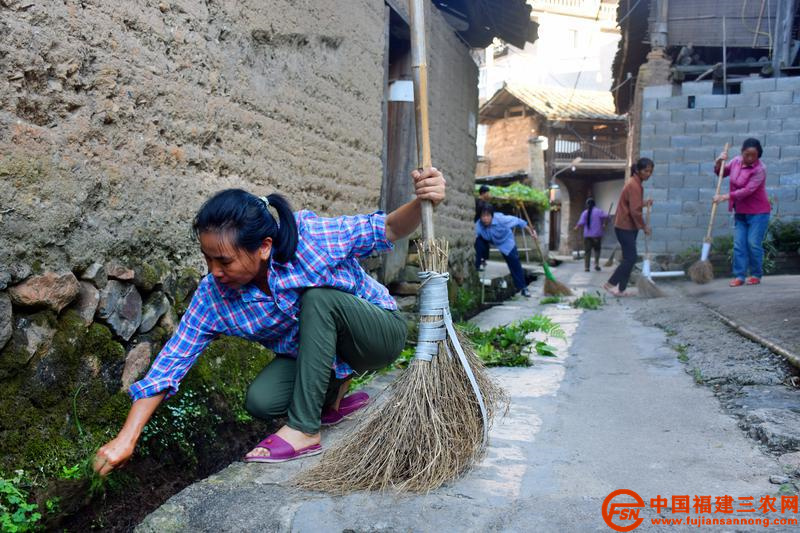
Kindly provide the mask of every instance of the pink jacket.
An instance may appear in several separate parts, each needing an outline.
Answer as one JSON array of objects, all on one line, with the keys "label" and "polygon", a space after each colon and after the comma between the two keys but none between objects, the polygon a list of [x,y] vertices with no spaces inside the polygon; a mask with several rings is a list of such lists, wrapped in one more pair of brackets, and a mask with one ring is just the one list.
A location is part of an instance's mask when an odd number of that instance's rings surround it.
[{"label": "pink jacket", "polygon": [[739,214],[763,214],[772,211],[766,191],[766,166],[759,160],[752,166],[745,166],[740,156],[735,156],[725,167],[724,175],[730,177],[730,192],[729,211],[734,211]]}]

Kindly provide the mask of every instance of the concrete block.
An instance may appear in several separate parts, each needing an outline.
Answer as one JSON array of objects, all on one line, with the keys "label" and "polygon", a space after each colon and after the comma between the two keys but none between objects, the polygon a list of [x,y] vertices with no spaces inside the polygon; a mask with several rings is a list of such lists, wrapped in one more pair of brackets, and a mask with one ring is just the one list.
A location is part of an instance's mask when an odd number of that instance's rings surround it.
[{"label": "concrete block", "polygon": [[699,197],[697,188],[691,188],[683,187],[681,188],[670,188],[668,192],[668,200],[673,200],[682,202],[693,201],[698,201]]},{"label": "concrete block", "polygon": [[716,121],[703,122],[701,121],[694,121],[685,123],[685,134],[695,134],[716,133],[718,125]]},{"label": "concrete block", "polygon": [[674,123],[676,122],[660,122],[655,125],[657,135],[670,135],[683,134],[685,131],[685,124],[682,122]]},{"label": "concrete block", "polygon": [[[712,162],[722,148],[722,144],[716,148],[709,146],[702,146],[694,148],[685,148],[683,158],[686,163],[691,163],[704,165]],[[692,174],[700,174],[699,167],[697,171]]]},{"label": "concrete block", "polygon": [[652,149],[648,149],[646,150],[640,150],[640,157],[647,158],[648,158],[652,160],[654,156],[653,150]]},{"label": "concrete block", "polygon": [[650,244],[650,251],[653,253],[657,253],[659,254],[667,252],[667,242],[659,240],[660,241],[652,241]]},{"label": "concrete block", "polygon": [[797,160],[783,159],[767,163],[767,170],[768,178],[770,175],[774,176],[791,175],[798,172],[798,164]]},{"label": "concrete block", "polygon": [[680,240],[681,236],[681,228],[667,225],[667,226],[658,227],[657,232],[658,239],[666,243],[676,240]]},{"label": "concrete block", "polygon": [[668,226],[671,228],[693,228],[697,226],[698,221],[698,217],[694,215],[680,214],[669,214],[668,217]]},{"label": "concrete block", "polygon": [[[762,146],[764,151],[763,153],[762,160],[769,160],[773,161],[778,159],[782,156],[780,154],[782,149],[779,145],[769,146]],[[736,148],[736,154],[739,151],[742,143],[737,141],[735,148]],[[763,136],[756,138],[762,139],[765,137]],[[741,139],[742,142],[745,139]],[[735,153],[732,150],[731,153]]]},{"label": "concrete block", "polygon": [[738,107],[734,109],[734,117],[738,120],[762,120],[767,118],[767,114],[768,112],[767,108],[761,107]]},{"label": "concrete block", "polygon": [[681,240],[696,243],[699,245],[704,240],[706,231],[708,229],[701,227],[694,227],[688,228],[681,228]]},{"label": "concrete block", "polygon": [[658,182],[659,186],[664,186],[668,188],[678,188],[683,187],[684,179],[683,174],[669,174],[665,175],[658,175]]},{"label": "concrete block", "polygon": [[800,201],[793,202],[785,202],[781,203],[780,207],[782,216],[797,218],[800,218]]},{"label": "concrete block", "polygon": [[686,148],[695,146],[699,144],[700,137],[693,135],[673,135],[671,138],[671,146],[677,148]]},{"label": "concrete block", "polygon": [[731,94],[727,95],[727,107],[737,108],[738,107],[755,107],[759,105],[760,101],[759,93],[753,93],[749,94]]},{"label": "concrete block", "polygon": [[667,214],[663,213],[655,213],[651,215],[651,226],[654,228],[661,228],[667,226]]},{"label": "concrete block", "polygon": [[645,87],[643,93],[643,98],[647,99],[652,98],[658,98],[671,97],[673,94],[673,84],[665,85],[653,86]]},{"label": "concrete block", "polygon": [[661,162],[682,161],[684,154],[683,155],[684,150],[681,148],[660,148],[656,147],[654,150],[654,155],[653,159],[657,165]]},{"label": "concrete block", "polygon": [[797,145],[800,138],[799,132],[782,132],[780,133],[768,133],[762,144],[769,145]]},{"label": "concrete block", "polygon": [[684,96],[671,96],[673,97],[659,98],[658,101],[658,110],[665,110],[684,109],[688,108],[688,97]]},{"label": "concrete block", "polygon": [[645,110],[657,110],[658,108],[658,100],[656,99],[644,99],[642,105],[642,109]]},{"label": "concrete block", "polygon": [[713,174],[713,167],[710,163],[707,167],[709,171],[707,174],[689,175],[685,175],[684,178],[683,186],[687,188],[697,188],[706,187],[710,184],[715,184],[716,177]]},{"label": "concrete block", "polygon": [[[654,210],[661,214],[665,214],[669,216],[682,213],[683,206],[683,202],[676,200],[661,200],[654,197]],[[648,193],[645,191],[645,197],[648,197]]]},{"label": "concrete block", "polygon": [[784,77],[776,79],[776,89],[780,91],[781,90],[794,90],[792,91],[800,90],[800,77],[796,76],[791,77]]},{"label": "concrete block", "polygon": [[699,82],[684,82],[681,86],[681,95],[710,95],[713,91],[713,81],[703,81]]},{"label": "concrete block", "polygon": [[732,135],[744,134],[748,132],[750,121],[746,120],[725,120],[727,121],[722,121],[717,124],[716,132],[721,134]]},{"label": "concrete block", "polygon": [[779,118],[772,119],[766,119],[750,120],[749,125],[748,132],[778,132],[782,131],[783,124],[783,120]]},{"label": "concrete block", "polygon": [[653,123],[653,124],[664,121],[670,121],[672,118],[672,113],[668,110],[657,110],[655,111],[643,110],[643,123]]},{"label": "concrete block", "polygon": [[647,123],[649,124],[642,124],[640,128],[640,133],[642,136],[649,135],[655,135],[655,124],[651,123]]},{"label": "concrete block", "polygon": [[727,107],[727,100],[725,95],[714,95],[709,94],[703,95],[696,96],[695,101],[695,108],[701,109],[712,108],[723,108]]},{"label": "concrete block", "polygon": [[[779,185],[782,187],[800,187],[800,173],[789,175],[784,175],[779,177]],[[769,182],[769,176],[768,179]]]},{"label": "concrete block", "polygon": [[671,112],[672,114],[671,118],[672,122],[676,123],[683,122],[698,122],[703,120],[703,109],[676,109]]},{"label": "concrete block", "polygon": [[710,120],[731,120],[734,116],[734,108],[706,108],[702,110],[703,112],[703,120],[707,121]]},{"label": "concrete block", "polygon": [[794,159],[800,159],[800,146],[781,146],[780,149],[780,158],[789,160]]},{"label": "concrete block", "polygon": [[[705,202],[710,202],[716,192],[716,180],[713,180],[712,184],[710,179],[710,185],[714,185],[707,187],[701,187],[697,189],[700,201]],[[725,185],[722,186],[725,187]],[[710,205],[709,208],[710,211]]]},{"label": "concrete block", "polygon": [[668,174],[680,174],[684,175],[691,174],[699,174],[699,166],[697,163],[675,162],[669,162],[668,167]]},{"label": "concrete block", "polygon": [[670,135],[653,135],[651,136],[642,136],[640,144],[641,148],[646,149],[652,149],[668,147],[670,146]]},{"label": "concrete block", "polygon": [[776,90],[776,80],[771,78],[753,78],[751,79],[746,79],[741,81],[741,94],[760,93]]},{"label": "concrete block", "polygon": [[776,200],[779,202],[791,202],[797,200],[797,188],[792,186],[784,187],[770,187],[766,187],[767,196],[772,200]]},{"label": "concrete block", "polygon": [[683,203],[682,210],[683,208],[682,214],[693,215],[700,215],[706,212],[710,209],[705,203],[698,201],[689,201]]},{"label": "concrete block", "polygon": [[793,91],[789,90],[779,91],[764,92],[760,93],[760,106],[772,105],[791,104],[793,97]]},{"label": "concrete block", "polygon": [[644,197],[651,198],[655,201],[666,201],[667,199],[668,189],[664,187],[657,187],[649,186],[644,193]]},{"label": "concrete block", "polygon": [[[793,104],[789,103],[784,105],[774,105],[769,107],[767,117],[771,119],[784,119],[784,127],[788,126],[790,121],[794,120],[800,122],[800,104]],[[796,125],[794,129],[798,129]]]},{"label": "concrete block", "polygon": [[796,104],[800,104],[800,90],[795,90],[793,94],[794,94],[793,99],[793,103]]},{"label": "concrete block", "polygon": [[733,142],[733,136],[724,134],[717,134],[713,135],[702,135],[701,142],[702,146],[709,146],[714,147],[719,146],[718,150],[721,151],[725,143],[732,144]]}]

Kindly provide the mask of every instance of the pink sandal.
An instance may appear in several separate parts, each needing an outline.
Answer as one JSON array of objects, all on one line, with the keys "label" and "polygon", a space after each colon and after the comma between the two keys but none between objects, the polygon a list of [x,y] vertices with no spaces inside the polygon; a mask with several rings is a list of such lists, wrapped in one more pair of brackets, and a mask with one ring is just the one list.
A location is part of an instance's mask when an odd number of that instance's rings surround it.
[{"label": "pink sandal", "polygon": [[280,437],[275,434],[271,434],[256,445],[256,448],[264,448],[270,451],[270,455],[252,456],[247,456],[242,460],[245,462],[268,463],[279,463],[293,460],[308,456],[316,455],[322,452],[322,448],[320,444],[316,444],[296,451],[290,444]]},{"label": "pink sandal", "polygon": [[329,426],[337,424],[344,420],[346,417],[364,407],[369,403],[369,396],[366,392],[358,391],[342,399],[338,410],[332,409],[327,409],[322,413],[321,422],[322,426]]}]

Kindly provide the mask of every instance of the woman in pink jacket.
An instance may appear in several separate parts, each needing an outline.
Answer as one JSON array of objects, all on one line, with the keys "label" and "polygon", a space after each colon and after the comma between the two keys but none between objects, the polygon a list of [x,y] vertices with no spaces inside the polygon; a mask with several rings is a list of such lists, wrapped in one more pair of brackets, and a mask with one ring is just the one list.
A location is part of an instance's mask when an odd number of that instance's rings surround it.
[{"label": "woman in pink jacket", "polygon": [[[766,167],[760,160],[763,150],[759,140],[750,137],[743,142],[740,155],[725,164],[724,175],[730,177],[730,193],[713,196],[716,203],[729,201],[729,211],[735,211],[735,229],[733,259],[733,270],[734,278],[730,283],[731,287],[759,284],[763,273],[763,242],[768,226],[771,207],[766,192]],[[718,173],[728,154],[724,151],[715,162],[715,172]],[[746,277],[749,268],[750,277]]]}]

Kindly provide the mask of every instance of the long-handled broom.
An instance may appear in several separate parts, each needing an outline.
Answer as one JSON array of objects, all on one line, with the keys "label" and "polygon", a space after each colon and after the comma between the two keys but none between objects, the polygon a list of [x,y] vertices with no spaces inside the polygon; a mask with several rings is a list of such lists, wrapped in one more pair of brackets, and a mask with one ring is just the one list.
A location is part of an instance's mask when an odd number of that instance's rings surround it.
[{"label": "long-handled broom", "polygon": [[[449,309],[447,286],[447,242],[434,240],[433,207],[429,202],[422,202],[422,241],[418,244],[421,264],[420,312],[419,335],[415,358],[388,390],[389,396],[385,402],[377,402],[353,432],[324,454],[318,464],[301,473],[296,481],[302,488],[337,493],[364,490],[395,488],[404,491],[429,491],[458,476],[476,462],[485,450],[489,427],[494,413],[505,400],[505,394],[488,376],[482,364],[467,341],[454,329]],[[417,137],[420,167],[431,167],[431,158],[428,119],[427,76],[424,13],[425,0],[410,0],[410,6]]]},{"label": "long-handled broom", "polygon": [[[547,262],[547,258],[543,254],[538,238],[533,239],[542,262],[543,268],[545,275],[544,289],[543,291],[545,296],[570,296],[573,294],[570,288],[563,284],[557,281],[555,277],[552,273]],[[530,218],[526,210],[522,208],[522,210],[529,225],[533,229],[534,227]]]},{"label": "long-handled broom", "polygon": [[[664,297],[665,293],[651,280],[651,269],[649,247],[650,236],[645,234],[645,253],[642,271],[637,280],[637,288],[640,296],[646,298],[653,298]],[[646,209],[646,224],[650,227],[651,207],[649,204]]]},{"label": "long-handled broom", "polygon": [[[689,267],[688,272],[691,279],[698,284],[702,284],[710,282],[713,278],[713,266],[709,259],[712,240],[712,234],[713,226],[718,204],[712,201],[711,212],[706,235],[702,245],[701,258]],[[725,161],[721,162],[717,183],[715,195],[719,195],[724,176],[725,166]],[[727,142],[724,147],[723,152],[727,153],[729,146]]]}]

